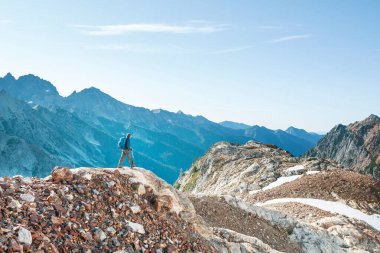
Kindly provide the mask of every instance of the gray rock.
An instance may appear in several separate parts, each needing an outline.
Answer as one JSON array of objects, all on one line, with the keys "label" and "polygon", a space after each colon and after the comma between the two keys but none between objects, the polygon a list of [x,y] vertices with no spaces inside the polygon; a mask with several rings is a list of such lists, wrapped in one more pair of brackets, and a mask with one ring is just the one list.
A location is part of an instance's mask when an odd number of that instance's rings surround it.
[{"label": "gray rock", "polygon": [[14,199],[12,197],[11,200],[8,206],[11,208],[16,209],[18,209],[22,207],[23,206],[19,203],[20,202]]},{"label": "gray rock", "polygon": [[31,232],[28,230],[22,227],[20,227],[18,233],[18,240],[19,242],[24,244],[31,245],[32,243],[32,239]]},{"label": "gray rock", "polygon": [[141,210],[140,206],[136,205],[132,206],[130,208],[133,214],[134,213],[135,214],[140,212]]},{"label": "gray rock", "polygon": [[94,233],[94,237],[96,240],[101,241],[105,240],[107,237],[106,233],[102,230],[98,228],[97,228]]},{"label": "gray rock", "polygon": [[30,202],[34,202],[35,198],[33,195],[29,194],[20,194],[20,199],[22,199],[24,201]]},{"label": "gray rock", "polygon": [[140,224],[128,221],[127,222],[127,226],[131,231],[136,232],[141,234],[145,234],[145,230],[143,226]]}]

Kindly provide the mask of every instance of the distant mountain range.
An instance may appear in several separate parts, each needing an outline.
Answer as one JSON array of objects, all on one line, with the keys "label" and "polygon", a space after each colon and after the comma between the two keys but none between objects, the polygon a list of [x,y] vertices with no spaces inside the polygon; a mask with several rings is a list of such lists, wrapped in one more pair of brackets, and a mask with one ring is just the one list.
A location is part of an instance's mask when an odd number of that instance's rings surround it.
[{"label": "distant mountain range", "polygon": [[60,165],[76,167],[83,166],[115,167],[119,157],[119,151],[116,146],[118,138],[130,131],[133,135],[133,145],[136,164],[150,169],[158,175],[171,183],[177,179],[180,169],[188,169],[193,161],[207,150],[210,146],[219,141],[228,141],[238,143],[244,143],[250,139],[276,145],[297,156],[302,154],[315,145],[320,136],[293,127],[291,131],[271,130],[264,127],[252,126],[235,123],[229,125],[212,122],[201,116],[192,116],[180,112],[174,113],[163,110],[151,110],[126,104],[121,102],[93,87],[76,92],[67,97],[61,97],[53,84],[34,75],[26,75],[15,79],[10,73],[5,76],[0,79],[0,90],[5,90],[1,93],[0,110],[0,147],[2,167],[0,175],[10,175],[19,174],[39,176],[48,175],[53,166]]},{"label": "distant mountain range", "polygon": [[258,125],[251,126],[241,123],[234,122],[230,121],[226,121],[219,123],[226,127],[240,131],[242,135],[259,142],[270,144],[274,144],[281,148],[286,150],[296,156],[300,156],[308,150],[316,145],[316,143],[324,136],[314,133],[305,131],[305,130],[296,128],[294,127],[290,127],[284,131],[285,130],[272,130],[262,126],[256,126]]},{"label": "distant mountain range", "polygon": [[242,130],[252,127],[248,125],[243,123],[239,123],[231,121],[222,121],[224,122],[220,122],[219,124],[225,127],[232,128],[230,129],[235,129],[239,130],[238,129]]}]

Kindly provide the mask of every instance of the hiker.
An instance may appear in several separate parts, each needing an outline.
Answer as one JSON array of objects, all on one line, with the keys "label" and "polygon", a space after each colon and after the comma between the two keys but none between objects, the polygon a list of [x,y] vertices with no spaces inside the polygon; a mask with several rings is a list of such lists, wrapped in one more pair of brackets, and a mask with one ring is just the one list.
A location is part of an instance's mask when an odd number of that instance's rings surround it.
[{"label": "hiker", "polygon": [[130,145],[130,139],[132,135],[129,133],[124,137],[120,138],[119,143],[118,141],[118,146],[122,151],[120,159],[118,164],[118,168],[122,168],[122,164],[125,158],[126,155],[129,161],[131,169],[132,168],[134,167],[133,155],[133,151]]}]

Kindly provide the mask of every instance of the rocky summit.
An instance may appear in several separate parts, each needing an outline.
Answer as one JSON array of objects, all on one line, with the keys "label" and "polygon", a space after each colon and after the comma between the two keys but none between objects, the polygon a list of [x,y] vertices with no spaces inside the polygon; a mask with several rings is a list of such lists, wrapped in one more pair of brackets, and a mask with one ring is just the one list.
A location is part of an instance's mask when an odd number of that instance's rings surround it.
[{"label": "rocky summit", "polygon": [[308,157],[314,157],[330,159],[339,163],[352,170],[368,174],[380,179],[380,118],[375,115],[370,115],[369,117],[361,121],[355,122],[346,126],[342,125],[338,125],[331,130],[315,147],[304,155]]},{"label": "rocky summit", "polygon": [[273,146],[250,141],[244,145],[238,145],[225,142],[218,143],[209,149],[205,155],[196,161],[190,169],[180,177],[174,186],[187,195],[192,202],[198,215],[202,217],[207,226],[212,226],[215,235],[223,235],[227,229],[230,234],[223,237],[230,241],[233,234],[245,239],[245,248],[234,249],[230,252],[257,252],[248,250],[259,242],[275,252],[380,252],[380,181],[372,177],[354,172],[332,161],[318,158],[295,158],[285,151]]}]

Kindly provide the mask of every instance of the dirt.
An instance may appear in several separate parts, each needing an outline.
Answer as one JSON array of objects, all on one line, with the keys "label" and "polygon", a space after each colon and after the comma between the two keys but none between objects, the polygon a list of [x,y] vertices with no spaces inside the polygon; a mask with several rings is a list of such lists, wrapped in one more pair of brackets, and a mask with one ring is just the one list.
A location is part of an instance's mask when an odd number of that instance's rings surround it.
[{"label": "dirt", "polygon": [[353,172],[340,170],[338,171],[331,171],[321,172],[317,174],[304,176],[301,178],[272,189],[256,193],[248,196],[246,200],[252,203],[260,202],[264,202],[268,200],[280,198],[312,198],[335,201],[338,200],[342,200],[346,201],[348,205],[362,210],[369,213],[380,213],[380,181],[368,176]]},{"label": "dirt", "polygon": [[310,223],[314,222],[322,218],[327,217],[331,217],[335,216],[333,213],[329,212],[307,205],[299,203],[293,203],[289,202],[291,203],[282,203],[267,205],[265,207],[279,211],[288,215],[295,218],[304,220]]},{"label": "dirt", "polygon": [[236,207],[234,207],[228,204],[222,199],[215,197],[203,197],[199,198],[191,197],[190,198],[197,212],[209,226],[216,227],[226,228],[248,236],[255,237],[267,244],[274,249],[285,252],[303,252],[300,246],[296,243],[291,242],[286,231],[283,229],[275,227],[267,221],[259,218],[254,215]]}]

